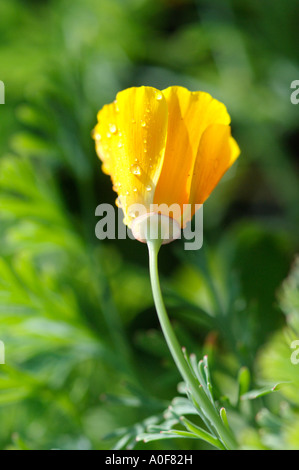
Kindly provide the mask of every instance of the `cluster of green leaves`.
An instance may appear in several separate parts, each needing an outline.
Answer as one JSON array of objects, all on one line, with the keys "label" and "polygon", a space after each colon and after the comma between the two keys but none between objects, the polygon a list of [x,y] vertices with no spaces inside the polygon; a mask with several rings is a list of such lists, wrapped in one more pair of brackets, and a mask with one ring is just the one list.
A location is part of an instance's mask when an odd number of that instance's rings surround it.
[{"label": "cluster of green leaves", "polygon": [[[132,85],[150,85],[161,88],[177,84],[210,92],[226,104],[232,117],[233,131],[243,154],[209,200],[204,210],[204,248],[198,252],[186,252],[178,241],[160,250],[160,263],[165,300],[180,343],[199,357],[208,354],[215,407],[227,409],[229,423],[243,448],[298,448],[298,365],[292,364],[290,343],[298,337],[298,267],[276,294],[298,249],[298,166],[295,159],[298,130],[298,109],[290,103],[290,83],[298,77],[298,29],[295,22],[296,0],[272,2],[189,0],[175,2],[144,0],[104,0],[29,2],[6,0],[0,4],[0,79],[6,84],[6,104],[0,107],[0,338],[5,344],[6,364],[0,366],[0,448],[28,449],[71,448],[210,448],[217,444],[200,411],[188,398],[173,364],[158,325],[151,297],[145,246],[129,240],[98,241],[94,236],[96,204],[115,201],[109,179],[101,173],[90,136],[99,107],[113,100],[119,90]],[[205,374],[198,380],[207,384]]]}]

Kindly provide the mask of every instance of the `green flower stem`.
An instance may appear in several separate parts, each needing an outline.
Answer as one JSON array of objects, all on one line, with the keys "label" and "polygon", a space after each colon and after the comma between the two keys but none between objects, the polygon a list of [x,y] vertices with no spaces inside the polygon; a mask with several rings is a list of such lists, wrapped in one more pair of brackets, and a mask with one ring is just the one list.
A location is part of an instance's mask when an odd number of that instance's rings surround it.
[{"label": "green flower stem", "polygon": [[183,379],[189,388],[191,393],[207,418],[210,421],[226,448],[232,450],[237,448],[237,444],[233,435],[229,429],[225,425],[207,396],[202,387],[199,387],[185,359],[168,317],[161,292],[158,271],[158,254],[161,244],[161,240],[148,240],[149,260],[150,274],[152,290],[155,304],[158,316],[163,333],[168,346],[177,367]]}]

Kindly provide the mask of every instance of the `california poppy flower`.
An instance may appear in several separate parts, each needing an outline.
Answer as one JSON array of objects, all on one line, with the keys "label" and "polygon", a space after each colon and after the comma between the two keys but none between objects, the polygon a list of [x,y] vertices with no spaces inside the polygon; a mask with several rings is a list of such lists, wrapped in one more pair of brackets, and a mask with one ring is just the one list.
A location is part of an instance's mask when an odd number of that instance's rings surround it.
[{"label": "california poppy flower", "polygon": [[191,92],[185,88],[176,86],[160,91],[152,87],[131,87],[118,93],[115,101],[103,107],[98,114],[98,122],[93,131],[97,153],[102,162],[102,170],[111,176],[113,188],[118,194],[117,205],[122,207],[125,215],[124,222],[130,227],[135,215],[129,211],[132,205],[141,204],[150,212],[152,204],[169,206],[176,204],[181,210],[173,216],[182,228],[193,215],[195,210],[184,211],[187,204],[192,208],[205,202],[221,178],[239,156],[240,151],[238,145],[231,135],[230,118],[225,106],[205,92]]},{"label": "california poppy flower", "polygon": [[[150,87],[128,88],[118,93],[115,101],[103,107],[98,114],[98,121],[93,133],[96,144],[96,150],[102,162],[102,170],[111,176],[113,188],[118,194],[117,205],[122,207],[125,215],[125,223],[130,226],[135,238],[148,244],[150,276],[155,305],[163,333],[176,365],[186,385],[191,403],[200,407],[215,433],[209,435],[217,448],[236,449],[237,445],[233,434],[216,408],[213,401],[191,369],[189,363],[185,358],[171,325],[164,304],[158,276],[158,252],[162,244],[178,238],[181,229],[192,216],[197,205],[203,204],[224,174],[237,158],[240,152],[237,144],[231,136],[230,117],[224,105],[205,92],[191,92],[182,87],[170,87],[162,91]],[[132,207],[141,204],[145,209],[145,213],[134,218]],[[176,206],[180,209],[169,216],[169,211],[165,214],[161,206],[171,207]],[[157,222],[157,236],[152,236],[152,222]],[[152,209],[153,205],[159,206],[158,212]]]}]

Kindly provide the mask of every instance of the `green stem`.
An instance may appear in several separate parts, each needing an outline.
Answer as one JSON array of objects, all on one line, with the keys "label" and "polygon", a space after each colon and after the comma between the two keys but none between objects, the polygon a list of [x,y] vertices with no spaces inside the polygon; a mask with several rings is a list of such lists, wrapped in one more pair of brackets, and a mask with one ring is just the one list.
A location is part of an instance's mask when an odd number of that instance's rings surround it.
[{"label": "green stem", "polygon": [[190,369],[185,359],[168,317],[161,292],[158,271],[158,254],[161,244],[161,240],[148,240],[150,274],[152,290],[155,304],[161,327],[166,341],[175,363],[183,379],[186,383],[191,393],[207,418],[210,421],[226,448],[232,450],[237,448],[237,444],[234,437],[231,432],[225,425],[207,396],[202,387],[199,387],[197,382]]}]

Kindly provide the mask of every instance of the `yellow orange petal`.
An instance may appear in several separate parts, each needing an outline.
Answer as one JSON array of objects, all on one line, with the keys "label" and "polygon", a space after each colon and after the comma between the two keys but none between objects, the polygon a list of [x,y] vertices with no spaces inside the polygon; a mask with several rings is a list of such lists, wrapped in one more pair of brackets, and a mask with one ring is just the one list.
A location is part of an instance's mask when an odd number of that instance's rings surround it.
[{"label": "yellow orange petal", "polygon": [[[231,136],[231,130],[230,126],[218,124],[213,124],[206,129],[202,136],[199,146],[193,171],[189,203],[192,204],[203,204],[209,196],[224,174],[231,166],[240,154],[240,150],[236,142]],[[194,214],[192,210],[191,216]]]},{"label": "yellow orange petal", "polygon": [[94,130],[97,152],[103,163],[103,171],[111,175],[114,190],[118,193],[121,206],[125,214],[125,221],[129,226],[133,215],[128,213],[128,208],[133,204],[142,204],[148,207],[153,201],[156,185],[160,175],[164,157],[167,129],[168,113],[166,100],[161,92],[151,87],[139,87],[137,88],[130,88],[118,93],[115,102],[105,106],[98,114],[98,123]]},{"label": "yellow orange petal", "polygon": [[168,87],[163,93],[168,105],[168,119],[167,140],[163,165],[161,173],[154,197],[154,203],[159,204],[164,203],[170,205],[178,203],[181,207],[189,202],[189,198],[191,183],[191,178],[199,144],[202,135],[206,128],[214,123],[225,124],[230,124],[230,117],[224,105],[211,97],[208,93],[202,92],[191,92],[184,87]]}]

